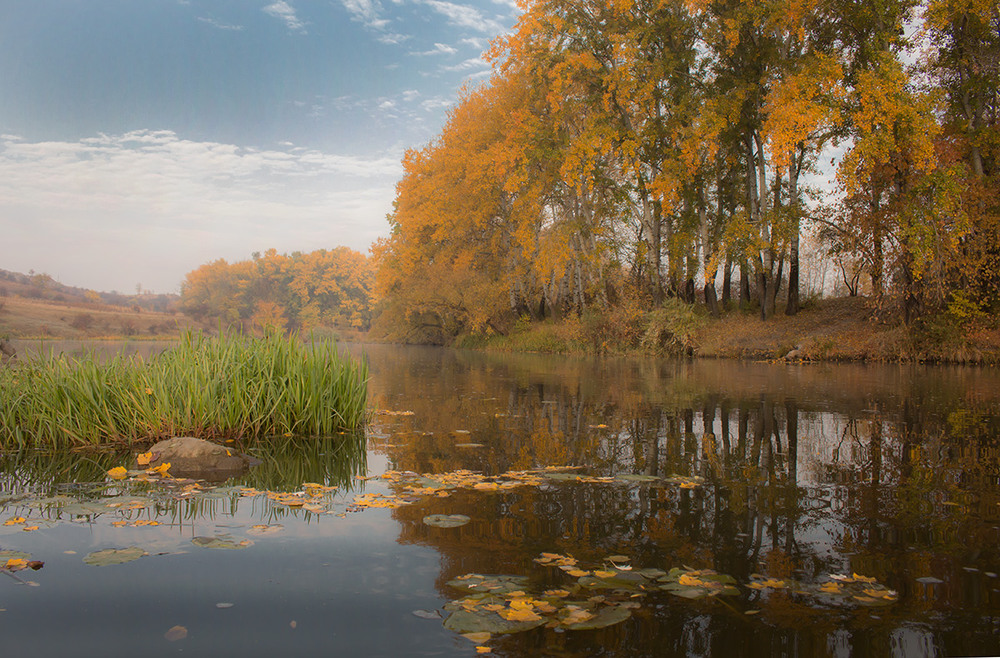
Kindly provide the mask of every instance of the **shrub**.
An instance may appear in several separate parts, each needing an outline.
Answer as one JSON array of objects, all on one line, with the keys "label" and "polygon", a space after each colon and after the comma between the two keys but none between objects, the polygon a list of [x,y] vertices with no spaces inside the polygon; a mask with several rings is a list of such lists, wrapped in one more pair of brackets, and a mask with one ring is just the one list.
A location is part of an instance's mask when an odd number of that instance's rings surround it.
[{"label": "shrub", "polygon": [[696,331],[703,323],[704,319],[698,314],[693,306],[675,298],[666,300],[662,307],[649,312],[646,317],[646,326],[641,341],[642,347],[651,351],[672,354],[691,354],[698,348],[694,336]]}]

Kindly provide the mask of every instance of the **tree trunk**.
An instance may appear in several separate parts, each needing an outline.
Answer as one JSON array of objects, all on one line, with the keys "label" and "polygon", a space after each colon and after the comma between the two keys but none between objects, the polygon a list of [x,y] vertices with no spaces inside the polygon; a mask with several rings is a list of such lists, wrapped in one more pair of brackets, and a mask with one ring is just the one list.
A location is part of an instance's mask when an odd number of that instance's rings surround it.
[{"label": "tree trunk", "polygon": [[793,219],[791,242],[789,248],[789,264],[787,304],[785,311],[786,315],[796,315],[800,309],[799,280],[799,259],[800,229],[799,204],[797,184],[802,160],[797,158],[791,165],[789,173],[789,201]]}]

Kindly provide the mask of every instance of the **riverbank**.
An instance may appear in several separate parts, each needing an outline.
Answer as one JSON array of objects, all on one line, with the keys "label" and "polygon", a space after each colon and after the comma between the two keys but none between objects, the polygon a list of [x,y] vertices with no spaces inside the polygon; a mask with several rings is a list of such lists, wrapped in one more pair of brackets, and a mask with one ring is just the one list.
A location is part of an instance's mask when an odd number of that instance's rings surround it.
[{"label": "riverbank", "polygon": [[728,358],[762,360],[792,358],[805,360],[894,362],[915,361],[1000,365],[1000,323],[993,317],[961,325],[940,318],[930,319],[911,327],[879,320],[863,297],[846,297],[812,301],[795,316],[786,316],[781,309],[771,318],[763,322],[757,313],[730,310],[717,319],[678,307],[673,310],[633,313],[633,317],[595,317],[518,325],[508,336],[460,337],[455,346],[491,350],[566,353],[683,354],[705,358]]}]

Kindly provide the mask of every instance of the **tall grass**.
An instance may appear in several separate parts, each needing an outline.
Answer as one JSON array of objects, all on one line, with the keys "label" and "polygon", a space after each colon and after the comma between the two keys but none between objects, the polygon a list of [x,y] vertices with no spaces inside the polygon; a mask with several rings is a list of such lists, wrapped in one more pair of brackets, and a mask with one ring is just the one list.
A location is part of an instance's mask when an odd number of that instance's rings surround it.
[{"label": "tall grass", "polygon": [[270,436],[287,434],[321,436],[363,428],[366,419],[367,365],[342,357],[332,342],[308,343],[273,333],[257,339],[234,335],[212,338],[187,332],[176,346],[150,359],[120,356],[102,362],[93,355],[77,359],[60,356],[40,358],[14,368],[0,368],[0,444],[4,447],[61,447],[144,442],[170,436],[191,435],[209,439]]}]

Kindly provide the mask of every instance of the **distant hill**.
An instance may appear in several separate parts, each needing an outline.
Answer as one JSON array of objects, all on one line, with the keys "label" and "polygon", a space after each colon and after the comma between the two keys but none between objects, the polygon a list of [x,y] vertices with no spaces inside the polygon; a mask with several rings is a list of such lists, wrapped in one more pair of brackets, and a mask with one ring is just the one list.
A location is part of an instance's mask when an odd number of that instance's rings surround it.
[{"label": "distant hill", "polygon": [[178,294],[160,294],[146,293],[134,295],[128,295],[117,292],[101,292],[63,284],[55,280],[49,274],[32,272],[26,274],[0,269],[0,299],[10,295],[17,295],[27,299],[44,300],[65,303],[96,304],[129,308],[137,306],[142,310],[166,313],[172,313],[177,311],[180,298]]},{"label": "distant hill", "polygon": [[179,310],[179,295],[151,294],[126,295],[116,292],[100,292],[59,283],[46,274],[24,274],[0,269],[0,337],[7,336],[14,338],[45,337],[80,338],[135,336],[160,337],[175,337],[180,330],[193,324]]}]

